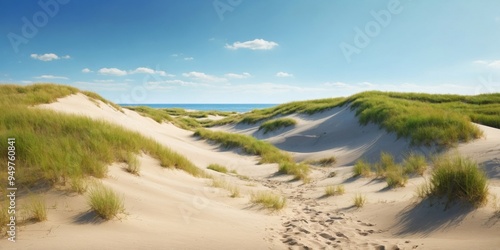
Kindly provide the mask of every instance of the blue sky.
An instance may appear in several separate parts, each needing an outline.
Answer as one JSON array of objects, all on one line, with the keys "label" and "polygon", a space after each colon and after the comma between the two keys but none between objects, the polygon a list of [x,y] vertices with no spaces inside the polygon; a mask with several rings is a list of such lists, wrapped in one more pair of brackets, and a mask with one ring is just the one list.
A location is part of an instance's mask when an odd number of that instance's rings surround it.
[{"label": "blue sky", "polygon": [[55,82],[97,92],[106,98],[118,103],[280,103],[290,101],[350,95],[362,91],[371,90],[469,94],[500,92],[500,1],[492,0],[475,1],[459,0],[432,1],[390,0],[316,0],[159,0],[143,1],[51,0],[29,1],[6,0],[0,3],[0,82],[26,84],[37,82]]}]

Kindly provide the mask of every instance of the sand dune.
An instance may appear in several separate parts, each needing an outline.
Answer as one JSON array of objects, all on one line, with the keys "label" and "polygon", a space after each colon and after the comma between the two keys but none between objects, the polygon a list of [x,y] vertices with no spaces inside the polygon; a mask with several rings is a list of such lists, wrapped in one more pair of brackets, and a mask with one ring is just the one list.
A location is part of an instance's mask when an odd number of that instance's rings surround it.
[{"label": "sand dune", "polygon": [[[284,150],[291,152],[297,160],[316,159],[333,155],[339,160],[334,167],[314,168],[311,183],[290,182],[290,177],[273,175],[277,169],[275,164],[257,165],[257,157],[241,155],[233,151],[227,151],[191,136],[192,132],[180,129],[170,124],[160,124],[126,109],[121,113],[102,103],[96,104],[80,93],[40,107],[104,120],[141,133],[154,139],[187,157],[201,169],[212,163],[218,163],[249,177],[247,182],[230,175],[214,174],[242,188],[243,196],[235,199],[229,198],[226,191],[209,187],[208,180],[195,178],[181,171],[161,168],[156,160],[144,155],[140,157],[142,171],[139,177],[127,173],[119,163],[109,167],[109,176],[101,181],[124,196],[126,213],[118,219],[106,222],[95,220],[86,205],[84,196],[73,196],[54,190],[45,195],[49,209],[48,221],[24,226],[19,233],[19,239],[13,249],[220,249],[419,249],[494,249],[500,245],[500,223],[492,202],[476,210],[458,207],[445,211],[443,205],[420,203],[415,197],[415,188],[426,180],[422,177],[410,179],[407,187],[387,190],[385,182],[364,178],[351,178],[352,163],[359,158],[377,159],[382,150],[400,156],[410,150],[431,154],[433,149],[410,146],[407,140],[381,130],[375,125],[360,126],[353,112],[347,107],[334,109],[313,115],[290,115],[299,122],[296,127],[264,134],[258,130],[258,125],[228,125],[214,129],[250,134],[258,138],[267,140]],[[500,130],[480,126],[486,137],[450,150],[471,156],[483,164],[490,178],[490,193],[500,195],[499,174]],[[287,206],[283,211],[271,213],[251,205],[248,200],[250,191],[268,189],[282,194],[288,198]],[[324,197],[324,186],[344,184],[346,192],[343,196]],[[352,207],[352,197],[359,193],[367,196],[367,204],[362,209]],[[333,170],[337,173],[335,177],[328,177]]]}]

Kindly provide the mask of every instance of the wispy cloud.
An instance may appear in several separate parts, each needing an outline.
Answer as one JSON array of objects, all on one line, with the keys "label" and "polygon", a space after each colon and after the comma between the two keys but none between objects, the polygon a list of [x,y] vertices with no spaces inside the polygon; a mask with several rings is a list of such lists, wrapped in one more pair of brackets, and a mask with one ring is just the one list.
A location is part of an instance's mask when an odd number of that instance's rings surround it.
[{"label": "wispy cloud", "polygon": [[183,76],[189,78],[200,81],[205,82],[223,82],[227,81],[227,79],[218,77],[216,76],[205,74],[206,73],[192,71],[192,72],[187,73],[183,73]]},{"label": "wispy cloud", "polygon": [[472,64],[482,65],[487,66],[485,67],[496,69],[500,69],[500,60],[477,60],[472,62],[474,63]]},{"label": "wispy cloud", "polygon": [[62,59],[68,59],[72,58],[68,55],[62,56],[61,57],[53,53],[47,53],[45,54],[31,54],[30,57],[37,60],[46,61],[50,61]]},{"label": "wispy cloud", "polygon": [[33,77],[36,79],[62,79],[66,80],[70,78],[68,78],[63,76],[45,75],[40,75],[42,76]]},{"label": "wispy cloud", "polygon": [[225,48],[235,50],[240,49],[261,50],[270,50],[278,46],[279,46],[279,44],[275,42],[271,41],[267,41],[263,39],[255,39],[251,41],[240,42],[238,41],[233,43],[232,45],[228,44],[225,45]]},{"label": "wispy cloud", "polygon": [[137,68],[129,71],[123,70],[116,68],[102,68],[98,70],[98,73],[102,75],[123,76],[134,74],[146,74],[172,77],[175,76],[167,73],[167,72],[160,70],[155,70],[150,68],[144,67],[139,67]]},{"label": "wispy cloud", "polygon": [[192,57],[185,57],[184,60],[187,61],[191,61],[195,59]]},{"label": "wispy cloud", "polygon": [[84,73],[89,73],[94,72],[88,68],[84,68],[84,70],[83,68],[81,72]]},{"label": "wispy cloud", "polygon": [[292,74],[285,72],[280,72],[276,73],[277,78],[278,77],[283,77],[281,78],[288,77],[293,77],[293,74]]},{"label": "wispy cloud", "polygon": [[127,73],[125,70],[121,70],[117,68],[102,68],[98,70],[98,73],[104,75],[120,76],[124,76],[128,74]]},{"label": "wispy cloud", "polygon": [[167,72],[160,70],[154,70],[150,68],[144,67],[139,67],[134,70],[130,71],[129,70],[129,74],[146,74],[163,76],[167,76],[171,77],[175,75],[167,74]]},{"label": "wispy cloud", "polygon": [[235,79],[242,79],[246,78],[251,77],[251,74],[246,72],[245,72],[241,74],[233,73],[228,73],[224,75],[225,77]]},{"label": "wispy cloud", "polygon": [[192,82],[175,79],[175,80],[155,81],[149,81],[145,83],[147,89],[152,90],[172,89],[176,86],[206,86],[208,85],[204,84]]}]

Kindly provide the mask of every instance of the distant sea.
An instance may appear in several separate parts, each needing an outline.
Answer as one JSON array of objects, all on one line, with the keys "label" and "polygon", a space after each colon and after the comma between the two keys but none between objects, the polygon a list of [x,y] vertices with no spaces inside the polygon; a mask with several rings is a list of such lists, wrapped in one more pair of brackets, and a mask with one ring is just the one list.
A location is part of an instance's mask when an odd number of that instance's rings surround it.
[{"label": "distant sea", "polygon": [[213,110],[217,111],[238,112],[247,112],[255,109],[259,109],[268,108],[279,104],[118,104],[121,106],[147,106],[153,108],[179,108],[191,110],[209,111]]}]

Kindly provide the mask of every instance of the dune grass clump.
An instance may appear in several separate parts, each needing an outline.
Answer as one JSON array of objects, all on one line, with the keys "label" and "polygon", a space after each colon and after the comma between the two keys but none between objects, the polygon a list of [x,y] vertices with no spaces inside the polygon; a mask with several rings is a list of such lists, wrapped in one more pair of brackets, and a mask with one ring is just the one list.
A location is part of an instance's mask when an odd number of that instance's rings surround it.
[{"label": "dune grass clump", "polygon": [[331,166],[336,163],[336,159],[333,155],[332,157],[323,158],[318,160],[309,161],[305,162],[312,165],[315,165],[323,167]]},{"label": "dune grass clump", "polygon": [[217,172],[224,173],[228,173],[228,169],[225,167],[221,165],[217,164],[211,164],[206,168]]},{"label": "dune grass clump", "polygon": [[306,164],[299,164],[295,163],[290,155],[280,150],[273,145],[267,142],[261,141],[253,137],[245,135],[215,131],[211,131],[207,129],[200,128],[195,131],[194,135],[220,144],[227,149],[234,148],[240,148],[246,153],[260,156],[261,158],[259,163],[279,163],[279,172],[286,174],[292,174],[297,178],[306,181],[311,168]]},{"label": "dune grass clump", "polygon": [[362,159],[358,160],[357,160],[353,168],[353,176],[357,176],[368,177],[372,175],[372,168],[370,164],[364,160]]},{"label": "dune grass clump", "polygon": [[8,227],[7,225],[10,221],[9,208],[8,210],[9,205],[7,201],[2,201],[4,202],[0,202],[0,236],[2,236],[8,230],[4,230]]},{"label": "dune grass clump", "polygon": [[[5,141],[11,137],[15,137],[17,144],[24,146],[16,148],[17,164],[24,166],[16,170],[16,181],[18,185],[29,187],[41,182],[52,185],[57,184],[66,184],[70,180],[70,186],[74,184],[72,180],[89,176],[101,178],[107,174],[107,165],[114,162],[132,162],[126,155],[130,153],[136,154],[142,152],[160,160],[162,166],[181,169],[195,176],[203,176],[203,172],[183,156],[177,154],[149,138],[144,137],[138,133],[127,130],[123,127],[81,116],[64,114],[44,109],[37,109],[29,106],[43,103],[47,103],[69,94],[79,93],[77,89],[56,85],[33,85],[29,86],[1,85],[0,92],[0,140]],[[0,149],[0,159],[6,162],[7,152]],[[0,170],[0,176],[6,176],[6,168]]]},{"label": "dune grass clump", "polygon": [[430,195],[441,197],[447,197],[449,203],[450,202],[457,200],[465,201],[476,206],[479,206],[485,203],[487,199],[488,191],[487,178],[485,173],[478,166],[475,162],[468,158],[457,156],[453,157],[443,156],[435,159],[434,162],[434,168],[430,182]]},{"label": "dune grass clump", "polygon": [[81,176],[71,176],[70,179],[70,191],[75,192],[79,194],[82,194],[86,192],[88,187],[88,186],[83,177]]},{"label": "dune grass clump", "polygon": [[286,198],[281,196],[281,195],[276,194],[269,191],[259,191],[261,192],[253,193],[251,196],[251,202],[255,204],[260,204],[269,209],[275,210],[279,210],[285,207],[286,203]]},{"label": "dune grass clump", "polygon": [[226,190],[230,192],[230,196],[231,198],[235,198],[240,197],[240,190],[238,186],[232,185],[226,181],[221,179],[217,179],[213,178],[212,181],[211,186],[217,188],[221,188]]},{"label": "dune grass clump", "polygon": [[294,119],[290,118],[280,118],[271,120],[265,122],[260,125],[259,130],[263,130],[263,133],[266,134],[270,132],[278,130],[282,128],[286,128],[291,126],[295,126],[297,123]]},{"label": "dune grass clump", "polygon": [[365,124],[372,122],[380,125],[390,132],[394,132],[400,137],[404,137],[409,138],[412,144],[419,145],[434,145],[446,147],[462,141],[466,142],[481,137],[481,131],[474,125],[470,123],[471,118],[459,110],[443,104],[439,104],[432,103],[433,99],[439,99],[441,96],[428,96],[428,100],[422,99],[420,94],[396,93],[388,93],[373,91],[358,94],[350,97],[348,102],[351,103],[351,108],[355,110],[361,124]]},{"label": "dune grass clump", "polygon": [[138,159],[137,160],[137,156],[129,152],[127,152],[126,156],[125,161],[127,164],[126,171],[132,174],[139,176],[140,174],[140,163]]},{"label": "dune grass clump", "polygon": [[289,174],[293,175],[298,179],[305,181],[303,182],[308,182],[309,180],[308,175],[309,177],[310,170],[309,165],[301,163],[298,164],[294,162],[281,162],[279,165],[279,172],[285,174]]},{"label": "dune grass clump", "polygon": [[30,197],[28,203],[25,205],[24,210],[24,219],[39,222],[47,220],[47,212],[45,204],[45,202],[41,197],[37,196],[32,196],[34,197]]},{"label": "dune grass clump", "polygon": [[306,101],[299,101],[278,105],[270,108],[253,110],[249,112],[242,114],[236,115],[232,115],[220,120],[212,122],[206,126],[212,126],[223,125],[231,123],[256,124],[257,123],[278,116],[283,116],[295,113],[302,114],[306,114],[310,115],[330,109],[341,105],[345,103],[346,98],[328,98],[326,99],[322,99]]},{"label": "dune grass clump", "polygon": [[408,177],[405,173],[403,168],[400,167],[402,166],[396,165],[386,170],[385,175],[386,182],[388,187],[391,188],[400,187],[404,187],[408,181]]},{"label": "dune grass clump", "polygon": [[91,209],[98,215],[102,218],[106,220],[110,220],[118,214],[124,211],[123,199],[110,188],[106,187],[101,184],[96,184],[90,189],[88,199],[88,203]]},{"label": "dune grass clump", "polygon": [[355,207],[360,208],[364,206],[366,202],[366,197],[365,195],[357,194],[353,197],[353,202]]},{"label": "dune grass clump", "polygon": [[404,170],[406,174],[417,174],[421,176],[423,175],[427,168],[427,162],[425,156],[417,154],[412,152],[405,158],[403,164]]},{"label": "dune grass clump", "polygon": [[325,195],[328,196],[341,195],[345,193],[345,189],[343,185],[339,185],[335,186],[330,185],[330,186],[325,187]]}]

